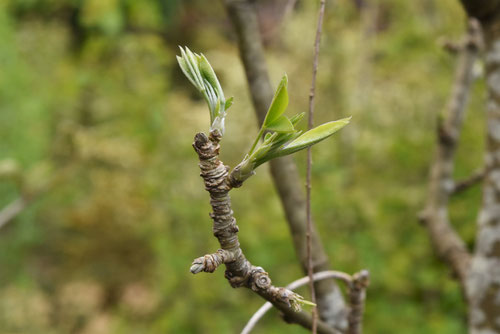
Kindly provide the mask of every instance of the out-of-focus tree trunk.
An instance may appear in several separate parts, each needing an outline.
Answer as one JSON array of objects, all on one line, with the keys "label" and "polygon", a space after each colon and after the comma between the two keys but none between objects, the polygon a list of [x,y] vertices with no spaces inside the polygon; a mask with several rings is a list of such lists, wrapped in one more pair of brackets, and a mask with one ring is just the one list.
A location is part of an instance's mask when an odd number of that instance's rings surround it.
[{"label": "out-of-focus tree trunk", "polygon": [[482,28],[484,56],[486,67],[486,83],[488,94],[486,105],[486,147],[484,167],[469,180],[483,179],[483,195],[482,204],[477,220],[477,233],[475,246],[471,255],[449,221],[447,210],[449,196],[462,186],[470,185],[473,181],[455,185],[452,178],[454,153],[460,132],[467,93],[471,81],[473,45],[469,44],[462,57],[461,67],[468,70],[462,72],[458,71],[457,82],[462,82],[462,87],[468,89],[455,89],[449,113],[439,128],[438,152],[432,170],[429,203],[421,218],[429,231],[432,243],[437,253],[450,267],[460,281],[468,306],[470,334],[500,334],[500,0],[461,0],[468,16],[480,22]]},{"label": "out-of-focus tree trunk", "polygon": [[[245,70],[253,104],[259,123],[262,123],[273,96],[273,89],[270,83],[260,35],[255,5],[250,0],[225,0],[225,5],[236,32],[238,39],[240,54]],[[289,157],[271,160],[270,165],[273,182],[278,191],[283,208],[287,219],[297,255],[305,272],[307,272],[306,235],[306,221],[305,198],[301,181],[294,161]],[[315,283],[318,307],[321,319],[339,329],[345,330],[347,326],[347,312],[344,299],[338,287],[333,280],[323,280]],[[313,268],[314,272],[328,270],[330,266],[329,261],[315,227],[313,225],[312,242],[312,248]]]},{"label": "out-of-focus tree trunk", "polygon": [[462,3],[470,16],[478,19],[482,24],[485,46],[486,81],[488,93],[486,113],[487,117],[486,136],[487,144],[485,156],[485,173],[482,204],[478,219],[478,228],[475,248],[467,278],[466,287],[469,306],[469,327],[470,333],[492,334],[500,332],[500,0],[461,0]]}]

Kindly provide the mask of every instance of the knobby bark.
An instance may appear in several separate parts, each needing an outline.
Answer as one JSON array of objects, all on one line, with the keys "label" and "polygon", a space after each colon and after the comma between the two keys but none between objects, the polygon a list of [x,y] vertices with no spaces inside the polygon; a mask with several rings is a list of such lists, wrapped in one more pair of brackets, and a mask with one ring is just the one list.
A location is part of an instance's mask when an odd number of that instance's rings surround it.
[{"label": "knobby bark", "polygon": [[483,194],[482,205],[477,221],[478,229],[474,253],[469,274],[467,278],[467,294],[469,306],[469,329],[471,333],[500,333],[500,1],[487,0],[468,1],[462,0],[464,5],[470,16],[476,17],[481,21],[484,33],[485,49],[486,81],[488,93],[486,116],[486,139],[485,172],[483,184]]},{"label": "knobby bark", "polygon": [[455,75],[455,79],[446,115],[440,118],[437,131],[437,147],[431,170],[427,205],[420,217],[422,223],[427,229],[433,247],[438,256],[449,265],[453,272],[458,278],[464,292],[467,273],[470,263],[470,255],[464,243],[450,223],[448,215],[448,204],[449,198],[454,188],[453,174],[455,153],[462,125],[470,87],[473,81],[473,65],[477,58],[479,50],[480,30],[479,23],[475,20],[470,22],[467,35],[459,53],[459,57]]},{"label": "knobby bark", "polygon": [[[205,189],[210,193],[210,203],[213,211],[210,215],[213,221],[213,232],[221,247],[217,252],[195,259],[191,267],[191,272],[195,274],[201,272],[213,272],[223,263],[226,267],[225,276],[233,288],[242,287],[249,288],[271,303],[282,312],[288,322],[296,323],[308,328],[312,328],[312,316],[302,311],[297,312],[300,307],[301,297],[288,289],[272,285],[268,273],[261,267],[252,265],[246,258],[241,248],[237,234],[239,230],[233,215],[229,193],[232,188],[241,186],[241,181],[236,180],[233,174],[229,172],[229,167],[224,165],[219,159],[219,142],[222,135],[215,129],[208,137],[202,133],[198,133],[195,137],[193,146],[199,158],[200,174],[204,181]],[[334,329],[324,322],[318,322],[318,333],[337,333]]]},{"label": "knobby bark", "polygon": [[[237,35],[240,54],[245,70],[252,100],[259,124],[262,124],[273,96],[273,91],[269,78],[259,28],[255,5],[249,0],[224,0],[224,3]],[[270,161],[270,168],[273,182],[278,192],[285,214],[293,240],[294,247],[304,272],[307,272],[306,233],[306,227],[304,223],[306,219],[305,199],[299,174],[296,165],[291,157],[284,157]],[[347,329],[347,311],[343,297],[333,279],[315,282],[315,288],[320,318],[332,326],[342,330]],[[312,249],[313,271],[318,272],[330,269],[329,261],[316,229],[313,224],[311,236],[312,242]]]}]

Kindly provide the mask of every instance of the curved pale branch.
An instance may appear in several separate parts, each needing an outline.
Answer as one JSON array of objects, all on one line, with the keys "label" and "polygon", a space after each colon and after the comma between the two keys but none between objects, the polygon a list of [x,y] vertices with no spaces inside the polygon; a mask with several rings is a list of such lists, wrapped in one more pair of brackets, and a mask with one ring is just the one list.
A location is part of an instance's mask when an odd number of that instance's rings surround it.
[{"label": "curved pale branch", "polygon": [[[350,300],[355,302],[358,307],[356,309],[357,314],[353,317],[356,326],[351,327],[360,330],[361,316],[364,308],[359,306],[364,305],[364,291],[366,288],[368,281],[368,272],[364,270],[352,276],[344,272],[328,270],[330,271],[323,271],[313,274],[313,281],[315,282],[327,279],[334,279],[339,280],[346,284],[349,288]],[[249,334],[264,315],[272,308],[272,303],[266,302],[257,310],[249,320],[241,332],[241,334]],[[306,276],[292,282],[286,286],[287,289],[294,290],[300,287],[304,286],[310,282],[310,276]],[[336,333],[340,333],[337,330]]]}]

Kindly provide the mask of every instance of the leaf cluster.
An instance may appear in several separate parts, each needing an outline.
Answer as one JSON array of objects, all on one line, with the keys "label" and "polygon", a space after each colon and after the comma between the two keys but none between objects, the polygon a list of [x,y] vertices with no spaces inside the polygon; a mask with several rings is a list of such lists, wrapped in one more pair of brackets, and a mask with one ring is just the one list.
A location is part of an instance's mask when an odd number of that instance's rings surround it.
[{"label": "leaf cluster", "polygon": [[[235,180],[242,182],[252,175],[258,166],[272,159],[292,154],[309,147],[327,138],[350,122],[350,117],[323,124],[304,133],[296,128],[297,124],[301,121],[305,113],[301,113],[289,118],[284,114],[288,105],[289,99],[287,88],[289,79],[284,75],[276,91],[263,123],[252,146],[241,163],[233,170],[232,174]],[[233,98],[225,100],[221,86],[214,71],[203,54],[199,55],[181,47],[181,57],[177,56],[178,62],[183,72],[190,81],[203,95],[210,109],[211,123],[211,131],[218,130],[223,134],[226,111],[232,104]]]},{"label": "leaf cluster", "polygon": [[[288,94],[287,90],[288,78],[284,75],[277,89],[260,130],[256,137],[253,145],[241,163],[235,168],[239,179],[244,180],[253,174],[253,171],[262,164],[272,159],[292,154],[309,147],[327,138],[340,129],[349,123],[351,117],[325,123],[304,133],[300,130],[296,129],[297,124],[301,121],[305,113],[301,113],[289,118],[284,113],[288,105]],[[264,133],[266,133],[262,141],[261,139]]]},{"label": "leaf cluster", "polygon": [[190,51],[187,47],[184,49],[180,46],[181,56],[177,56],[177,60],[181,69],[185,75],[204,97],[208,105],[210,112],[211,125],[210,130],[218,130],[222,135],[224,132],[224,123],[226,112],[232,104],[233,98],[225,99],[224,94],[218,79],[211,65],[203,54],[199,55]]}]

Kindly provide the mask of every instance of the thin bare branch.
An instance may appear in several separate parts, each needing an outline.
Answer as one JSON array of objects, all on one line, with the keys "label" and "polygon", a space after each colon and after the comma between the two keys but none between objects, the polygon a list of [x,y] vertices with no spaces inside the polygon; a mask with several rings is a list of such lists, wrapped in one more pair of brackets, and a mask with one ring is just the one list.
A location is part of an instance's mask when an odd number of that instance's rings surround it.
[{"label": "thin bare branch", "polygon": [[465,283],[471,257],[463,241],[454,229],[449,220],[448,213],[448,203],[450,194],[453,190],[454,186],[453,178],[454,160],[457,143],[459,138],[470,88],[474,79],[473,66],[477,58],[481,44],[481,35],[479,23],[472,18],[469,23],[467,34],[459,55],[452,92],[447,110],[447,114],[440,119],[438,126],[436,154],[432,163],[426,209],[420,215],[420,220],[427,229],[433,247],[440,258],[448,264],[461,283],[463,289],[465,289]]},{"label": "thin bare branch", "polygon": [[[312,184],[311,178],[312,158],[312,149],[310,146],[307,151],[306,191],[306,239],[307,261],[307,269],[309,280],[311,298],[313,303],[316,303],[316,296],[313,277],[312,240],[311,238],[312,232],[311,194]],[[319,52],[325,7],[325,0],[320,0],[320,4],[314,48],[312,80],[309,97],[308,130],[313,128],[314,106],[315,93],[317,72],[319,60]],[[312,311],[313,322],[312,329],[312,333],[316,334],[317,309],[315,305]]]},{"label": "thin bare branch", "polygon": [[451,189],[451,194],[454,195],[464,191],[468,189],[474,185],[480,183],[484,179],[486,172],[485,168],[481,168],[476,171],[471,175],[467,178],[456,182],[455,183],[452,190]]},{"label": "thin bare branch", "polygon": [[18,198],[6,206],[5,208],[0,211],[0,229],[12,220],[31,204],[43,195],[57,187],[61,184],[65,182],[72,173],[77,163],[76,161],[61,168],[45,181],[47,182],[35,189],[30,189],[29,186],[25,185],[23,181],[23,175],[16,176],[17,182],[19,186],[19,191],[21,194]]},{"label": "thin bare branch", "polygon": [[0,211],[0,229],[5,226],[5,225],[19,214],[26,207],[28,203],[24,198],[20,197],[17,198],[17,199],[13,201],[5,207]]}]

